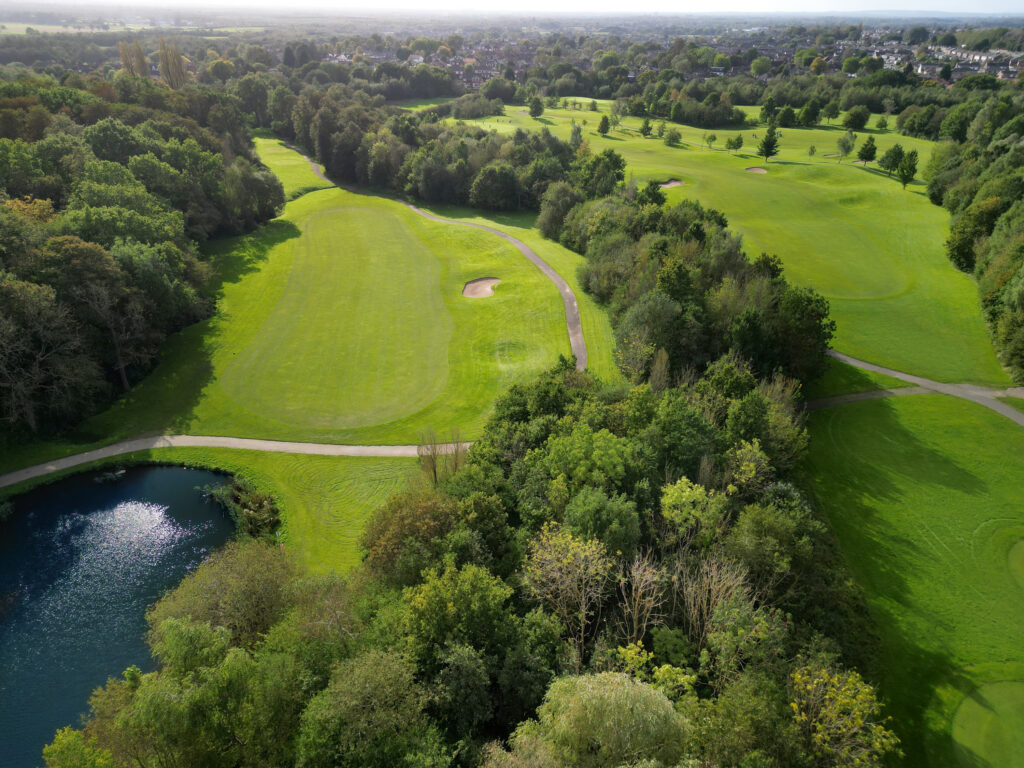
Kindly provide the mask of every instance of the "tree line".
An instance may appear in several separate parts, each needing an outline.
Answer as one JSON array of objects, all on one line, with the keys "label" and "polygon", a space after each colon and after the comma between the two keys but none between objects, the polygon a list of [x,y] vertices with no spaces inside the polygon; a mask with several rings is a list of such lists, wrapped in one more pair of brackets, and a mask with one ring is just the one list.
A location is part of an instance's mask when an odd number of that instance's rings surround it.
[{"label": "tree line", "polygon": [[277,214],[284,202],[281,184],[252,154],[244,121],[235,100],[201,87],[174,91],[161,84],[127,74],[111,80],[67,76],[61,84],[47,76],[0,80],[0,415],[5,439],[68,427],[131,386],[150,368],[165,336],[206,315],[211,307],[204,288],[211,273],[197,245],[208,237],[245,232]]},{"label": "tree line", "polygon": [[998,92],[972,103],[972,111],[965,115],[961,141],[943,143],[934,149],[926,172],[929,199],[935,204],[944,206],[951,214],[950,234],[946,244],[948,255],[954,266],[977,277],[982,306],[1002,362],[1009,367],[1017,381],[1024,379],[1024,229],[1024,97],[1019,89]]}]

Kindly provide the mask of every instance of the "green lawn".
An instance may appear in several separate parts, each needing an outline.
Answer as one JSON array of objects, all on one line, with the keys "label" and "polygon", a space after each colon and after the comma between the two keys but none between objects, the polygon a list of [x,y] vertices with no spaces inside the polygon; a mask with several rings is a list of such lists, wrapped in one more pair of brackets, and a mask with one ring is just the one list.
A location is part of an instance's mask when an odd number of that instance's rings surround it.
[{"label": "green lawn", "polygon": [[[612,147],[627,159],[627,175],[635,181],[679,179],[684,185],[668,190],[670,199],[695,198],[728,214],[730,227],[744,236],[749,255],[770,250],[783,258],[789,278],[799,284],[813,286],[829,298],[838,329],[834,347],[856,357],[939,380],[999,384],[1009,381],[995,358],[979,309],[976,288],[971,278],[955,270],[945,258],[943,244],[948,232],[948,214],[928,201],[921,181],[905,189],[878,170],[822,157],[834,152],[841,128],[783,129],[779,157],[767,164],[752,154],[763,128],[743,130],[744,150],[735,155],[721,148],[737,131],[715,130],[718,140],[711,151],[702,145],[703,129],[679,126],[684,144],[672,149],[656,137],[642,138],[639,118],[624,118],[619,129],[602,138],[596,131],[600,114],[586,110],[548,109],[539,119],[530,118],[524,107],[509,107],[505,116],[472,121],[500,131],[546,128],[567,139],[573,119],[586,122],[584,137],[594,151]],[[873,130],[880,155],[894,142],[919,151],[923,169],[932,148],[930,142]],[[767,167],[768,174],[748,173],[749,167]],[[818,153],[811,159],[806,150],[813,144]]]},{"label": "green lawn", "polygon": [[531,248],[566,280],[576,295],[588,354],[588,369],[606,382],[622,384],[625,380],[615,361],[614,351],[615,343],[608,313],[582,289],[577,278],[577,269],[585,261],[583,257],[559,244],[544,238],[534,226],[535,214],[530,212],[508,213],[490,213],[473,209],[450,206],[424,207],[436,215],[454,220],[484,224],[506,233],[520,240]]},{"label": "green lawn", "polygon": [[0,502],[45,482],[86,470],[143,463],[158,463],[202,467],[239,476],[276,496],[282,515],[281,541],[310,572],[344,571],[358,563],[360,557],[359,540],[368,514],[419,474],[416,459],[335,457],[222,449],[169,448],[138,452],[100,461],[0,490]]},{"label": "green lawn", "polygon": [[299,153],[287,147],[281,140],[268,135],[254,136],[255,148],[264,164],[271,168],[281,181],[284,188],[286,200],[291,201],[308,192],[333,186],[316,175],[312,170],[308,161]]},{"label": "green lawn", "polygon": [[826,361],[826,372],[818,379],[808,384],[804,391],[804,398],[808,400],[886,389],[891,389],[912,386],[907,382],[874,372],[863,370],[837,360],[830,358]]},{"label": "green lawn", "polygon": [[881,636],[881,693],[886,699],[911,766],[987,766],[1007,768],[1024,767],[1024,515],[1019,490],[1024,480],[1024,431],[1010,421],[977,405],[939,395],[869,401],[814,412],[810,421],[812,440],[806,467],[806,485],[833,526],[851,570],[865,592]]},{"label": "green lawn", "polygon": [[417,112],[452,101],[454,97],[432,97],[434,98],[401,100],[389,102],[389,106],[396,106],[411,111]]}]

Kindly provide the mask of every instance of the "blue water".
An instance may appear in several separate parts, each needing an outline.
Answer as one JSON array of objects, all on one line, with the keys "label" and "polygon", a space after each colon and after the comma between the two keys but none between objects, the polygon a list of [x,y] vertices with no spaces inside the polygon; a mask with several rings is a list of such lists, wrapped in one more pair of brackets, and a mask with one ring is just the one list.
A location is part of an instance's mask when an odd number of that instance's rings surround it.
[{"label": "blue water", "polygon": [[98,483],[96,474],[80,475],[15,499],[15,514],[0,526],[0,764],[6,768],[36,768],[42,764],[41,750],[59,727],[80,725],[91,692],[134,663],[146,671],[155,667],[144,641],[146,608],[232,535],[233,525],[216,504],[204,498],[197,488],[223,483],[223,477],[210,472],[170,467],[131,468],[117,480]]}]

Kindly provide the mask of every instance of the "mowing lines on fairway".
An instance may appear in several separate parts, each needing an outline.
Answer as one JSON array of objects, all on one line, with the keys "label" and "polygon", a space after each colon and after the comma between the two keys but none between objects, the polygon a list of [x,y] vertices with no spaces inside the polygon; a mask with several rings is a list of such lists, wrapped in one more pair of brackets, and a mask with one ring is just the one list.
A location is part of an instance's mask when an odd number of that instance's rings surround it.
[{"label": "mowing lines on fairway", "polygon": [[[911,766],[957,765],[961,756],[971,758],[966,765],[1018,766],[1014,737],[1024,725],[1024,649],[1020,645],[1020,627],[1024,627],[1024,587],[1016,577],[1014,553],[1024,538],[1024,516],[1017,491],[1024,481],[1024,433],[1018,425],[971,403],[939,395],[868,401],[815,412],[810,421],[812,448],[807,460],[805,483],[833,526],[853,574],[864,590],[881,636],[881,694],[891,701],[891,714]],[[966,703],[997,689],[1003,698],[997,708],[985,710]],[[1018,684],[991,689],[991,685],[1008,681]],[[990,739],[973,728],[989,727]]]}]

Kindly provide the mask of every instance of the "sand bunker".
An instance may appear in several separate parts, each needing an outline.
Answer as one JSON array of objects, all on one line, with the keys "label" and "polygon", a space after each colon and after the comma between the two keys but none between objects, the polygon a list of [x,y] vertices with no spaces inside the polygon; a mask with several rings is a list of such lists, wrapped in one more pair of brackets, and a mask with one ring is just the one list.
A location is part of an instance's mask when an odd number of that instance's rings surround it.
[{"label": "sand bunker", "polygon": [[677,179],[671,179],[666,182],[660,184],[660,188],[665,189],[673,188],[683,186],[685,182]]},{"label": "sand bunker", "polygon": [[768,173],[766,169],[759,167],[749,167],[744,170],[750,173],[763,174]]},{"label": "sand bunker", "polygon": [[461,294],[465,297],[474,298],[489,297],[494,295],[493,286],[501,282],[501,279],[487,277],[473,280],[466,283]]},{"label": "sand bunker", "polygon": [[839,157],[839,153],[830,153],[832,154],[827,154],[823,155],[823,157],[828,158],[832,158]]}]

